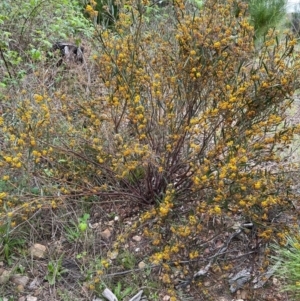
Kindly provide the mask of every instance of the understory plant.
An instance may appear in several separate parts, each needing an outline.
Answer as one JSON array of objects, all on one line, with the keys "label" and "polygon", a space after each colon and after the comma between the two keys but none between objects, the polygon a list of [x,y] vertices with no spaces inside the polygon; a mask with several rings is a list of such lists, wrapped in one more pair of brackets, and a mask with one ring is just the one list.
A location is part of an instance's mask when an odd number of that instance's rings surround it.
[{"label": "understory plant", "polygon": [[60,41],[73,41],[77,43],[81,43],[83,38],[87,39],[92,36],[94,30],[90,22],[84,16],[78,1],[74,0],[69,1],[63,0],[55,1],[51,0],[47,1],[40,0],[32,1],[15,1],[7,0],[0,3],[0,71],[1,75],[0,84],[0,94],[2,86],[10,88],[13,83],[15,85],[27,75],[43,68],[40,62],[46,59],[45,53],[51,51],[53,43]]},{"label": "understory plant", "polygon": [[[7,94],[1,119],[0,175],[6,182],[7,190],[2,192],[0,219],[4,224],[8,218],[16,223],[29,217],[40,208],[47,207],[58,208],[70,200],[81,202],[92,197],[99,201],[112,202],[122,199],[131,209],[133,202],[140,210],[139,220],[131,226],[129,231],[120,235],[114,247],[117,251],[139,229],[151,248],[148,253],[150,264],[162,266],[162,282],[172,286],[172,265],[185,273],[182,262],[200,260],[205,246],[198,237],[207,237],[207,225],[237,219],[251,221],[260,240],[267,241],[271,238],[282,239],[286,226],[270,227],[278,213],[289,208],[291,182],[286,176],[287,165],[283,160],[295,133],[300,129],[285,122],[287,109],[292,105],[294,93],[298,86],[299,68],[298,55],[294,53],[296,41],[289,32],[280,38],[275,30],[269,30],[261,47],[254,47],[254,28],[248,23],[247,4],[233,0],[225,1],[207,0],[200,10],[181,0],[177,0],[172,7],[166,7],[168,19],[150,22],[144,16],[150,4],[146,1],[131,1],[120,13],[113,30],[99,27],[95,35],[98,51],[92,58],[96,74],[91,85],[87,83],[82,72],[72,73],[70,66],[66,84],[54,90],[43,86],[22,90],[16,95]],[[36,74],[37,82],[46,74]],[[30,191],[33,187],[37,188],[35,195]]]},{"label": "understory plant", "polygon": [[273,251],[277,254],[272,257],[272,263],[275,269],[275,277],[278,277],[281,283],[282,290],[289,292],[294,299],[292,300],[299,300],[300,296],[300,259],[299,261],[300,249],[299,239],[298,235],[293,235],[295,236],[287,235],[285,246],[280,246],[277,244],[273,244]]},{"label": "understory plant", "polygon": [[259,39],[263,38],[269,29],[277,27],[278,30],[278,24],[282,23],[284,16],[285,18],[286,12],[287,0],[262,0],[264,1],[256,0],[247,0],[249,7],[250,17],[251,23],[254,27],[255,33],[255,38]]}]

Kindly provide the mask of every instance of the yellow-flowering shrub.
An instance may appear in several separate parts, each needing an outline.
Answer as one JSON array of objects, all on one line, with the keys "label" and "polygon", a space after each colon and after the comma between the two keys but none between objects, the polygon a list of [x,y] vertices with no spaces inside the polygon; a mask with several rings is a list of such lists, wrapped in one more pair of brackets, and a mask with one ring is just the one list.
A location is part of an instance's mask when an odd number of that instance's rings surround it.
[{"label": "yellow-flowering shrub", "polygon": [[[99,43],[99,53],[93,57],[97,65],[96,87],[87,95],[61,91],[26,91],[16,99],[8,99],[1,131],[2,138],[1,159],[1,177],[5,178],[7,190],[1,201],[5,203],[0,218],[28,215],[44,204],[56,207],[64,200],[81,197],[98,196],[103,199],[125,198],[134,200],[150,209],[142,213],[139,226],[143,228],[144,235],[154,247],[149,261],[158,264],[198,258],[201,251],[194,239],[203,232],[203,221],[215,217],[234,216],[238,214],[262,226],[258,236],[268,240],[272,235],[272,230],[265,228],[275,212],[287,205],[284,171],[280,166],[280,151],[287,148],[298,128],[288,126],[284,123],[286,111],[292,103],[299,71],[298,57],[294,54],[295,40],[288,34],[282,37],[270,30],[261,49],[255,49],[253,39],[253,28],[248,24],[244,2],[207,0],[202,10],[190,12],[184,1],[179,0],[169,9],[170,19],[167,26],[165,20],[151,24],[145,16],[146,7],[140,1],[129,3],[130,13],[121,11],[114,31],[100,30],[95,37]],[[36,186],[44,193],[36,195],[29,189]],[[29,190],[22,190],[22,199],[15,187],[21,185]],[[165,272],[162,282],[170,284],[171,280]],[[152,228],[146,224],[153,219]]]}]

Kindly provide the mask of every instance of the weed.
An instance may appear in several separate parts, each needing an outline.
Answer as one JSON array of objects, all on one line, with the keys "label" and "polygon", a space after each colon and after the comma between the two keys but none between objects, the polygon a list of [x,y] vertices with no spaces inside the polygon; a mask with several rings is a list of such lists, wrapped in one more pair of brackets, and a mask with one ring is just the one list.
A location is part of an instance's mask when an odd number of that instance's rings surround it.
[{"label": "weed", "polygon": [[47,274],[45,277],[45,278],[49,283],[50,285],[54,285],[57,281],[61,279],[63,273],[67,272],[66,271],[62,266],[62,262],[63,256],[62,254],[57,261],[52,260],[50,261],[49,262],[47,266]]},{"label": "weed", "polygon": [[123,251],[125,252],[120,253],[118,257],[118,263],[126,270],[130,270],[136,267],[136,256],[134,254],[127,251]]},{"label": "weed", "polygon": [[299,271],[300,263],[300,252],[299,233],[294,236],[287,236],[285,245],[272,244],[272,249],[276,255],[272,256],[271,255],[272,263],[274,266],[275,271],[275,275],[282,281],[282,290],[292,293],[294,298],[299,298],[300,294],[300,269]]},{"label": "weed", "polygon": [[126,288],[122,287],[122,286],[121,282],[118,282],[116,286],[113,288],[113,292],[117,298],[118,300],[122,300],[126,297],[127,297],[131,294],[133,290],[134,289],[127,285],[126,285],[127,287]]},{"label": "weed", "polygon": [[4,256],[3,257],[10,266],[12,264],[11,257],[16,247],[20,247],[24,245],[25,241],[25,239],[17,238],[13,237],[10,232],[11,228],[10,223],[8,223],[1,226],[0,227],[0,256]]},{"label": "weed", "polygon": [[88,225],[88,220],[90,216],[89,214],[85,214],[80,218],[79,218],[78,222],[71,221],[72,226],[65,226],[65,234],[67,238],[70,242],[76,242],[82,235],[87,229]]},{"label": "weed", "polygon": [[80,238],[81,234],[81,233],[78,228],[76,223],[72,222],[72,226],[64,226],[66,238],[67,238],[69,242],[75,242]]},{"label": "weed", "polygon": [[90,215],[85,213],[79,220],[78,229],[82,232],[86,231],[86,230],[88,226],[88,220],[90,217]]},{"label": "weed", "polygon": [[4,298],[0,297],[0,301],[15,301],[14,297],[13,296],[9,296]]},{"label": "weed", "polygon": [[85,250],[84,252],[77,254],[76,257],[77,259],[81,259],[86,257],[87,256],[87,252]]}]

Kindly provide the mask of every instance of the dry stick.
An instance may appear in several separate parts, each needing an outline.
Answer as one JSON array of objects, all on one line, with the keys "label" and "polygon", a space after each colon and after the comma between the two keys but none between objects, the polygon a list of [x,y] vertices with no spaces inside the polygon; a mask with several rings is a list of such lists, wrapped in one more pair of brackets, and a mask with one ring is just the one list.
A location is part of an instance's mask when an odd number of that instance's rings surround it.
[{"label": "dry stick", "polygon": [[225,247],[219,249],[217,253],[211,257],[209,262],[205,267],[201,269],[190,278],[186,280],[185,280],[176,287],[177,288],[184,288],[187,286],[195,279],[202,276],[206,276],[209,270],[212,265],[216,260],[219,256],[226,254],[228,252],[226,252],[233,238],[239,235],[242,231],[242,229],[240,228],[234,232],[229,238],[226,243]]},{"label": "dry stick", "polygon": [[1,57],[4,62],[6,69],[9,75],[10,79],[14,79],[13,78],[10,72],[8,64],[4,56],[4,55],[1,45],[0,47],[0,51]]},{"label": "dry stick", "polygon": [[[110,169],[106,168],[102,165],[84,156],[69,149],[65,149],[54,145],[51,145],[52,147],[57,149],[66,153],[69,153],[75,156],[102,168],[106,170],[110,175],[114,176],[113,172]],[[99,192],[93,193],[93,195],[110,196],[123,196],[125,195],[133,198],[138,199],[142,201],[147,203],[147,200],[146,202],[145,198],[138,194],[137,190],[136,192],[135,190],[136,194],[127,193],[122,191],[118,192],[109,192],[103,193],[105,192]],[[129,184],[128,184],[124,182],[127,186],[127,188]],[[131,186],[129,186],[132,188],[135,188]]]},{"label": "dry stick", "polygon": [[[193,275],[193,277],[184,281],[180,284],[175,287],[178,288],[185,287],[188,285],[196,278],[201,277],[199,276],[204,276],[208,273],[209,269],[216,260],[217,258],[221,256],[229,253],[227,250],[233,238],[237,237],[241,232],[242,234],[242,228],[240,228],[234,232],[229,238],[226,243],[225,247],[219,249],[217,253],[211,256],[206,259],[196,259],[176,262],[178,264],[189,264],[193,262],[205,261],[209,260],[209,263],[203,268]],[[125,275],[130,273],[142,271],[145,268],[138,268],[134,269],[118,272],[108,274],[101,276],[104,278],[112,277],[121,275]],[[257,251],[250,251],[250,252],[237,256],[233,259],[238,259],[242,257],[247,256],[256,252]],[[149,269],[160,268],[161,266],[160,264],[156,265],[152,265],[148,266]],[[217,237],[219,235],[217,235],[210,239],[200,246],[202,246],[206,245],[209,241],[210,241]],[[169,262],[167,263],[170,264],[175,264],[175,262]]]},{"label": "dry stick", "polygon": [[[100,276],[103,278],[113,277],[116,276],[125,275],[130,273],[137,272],[144,270],[146,268],[138,268],[134,269],[118,272],[108,274]],[[208,265],[203,269],[202,269],[195,274],[193,278],[201,276],[202,275],[203,276],[206,274],[200,275],[198,273],[205,270],[207,274],[208,271],[207,266],[211,267],[211,260],[215,259],[216,257],[228,254],[228,252],[219,252],[214,255],[208,258],[210,261]],[[205,261],[207,259],[193,259],[195,260],[179,261],[176,262],[177,264],[189,264],[193,262]],[[256,252],[257,251],[251,251],[249,252],[235,257],[235,259],[238,259],[242,257],[247,256]],[[162,266],[160,265],[151,265],[147,267],[150,269],[160,268]],[[175,262],[169,262],[169,264],[174,264],[176,263]],[[176,287],[180,287],[184,285],[182,284],[180,284],[180,285]],[[192,278],[189,283],[193,280]]]}]

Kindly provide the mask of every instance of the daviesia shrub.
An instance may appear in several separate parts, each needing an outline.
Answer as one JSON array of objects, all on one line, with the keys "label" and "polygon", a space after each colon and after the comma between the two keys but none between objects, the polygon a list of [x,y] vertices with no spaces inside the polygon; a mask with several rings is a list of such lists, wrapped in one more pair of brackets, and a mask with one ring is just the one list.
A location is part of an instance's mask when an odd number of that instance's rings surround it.
[{"label": "daviesia shrub", "polygon": [[[156,250],[149,259],[156,264],[188,258],[197,258],[201,249],[192,239],[202,234],[204,219],[240,216],[261,226],[259,236],[268,240],[275,231],[267,226],[278,211],[287,206],[287,191],[289,183],[285,179],[281,152],[287,148],[298,129],[285,124],[286,112],[293,100],[293,95],[298,83],[299,64],[294,51],[296,42],[290,34],[279,36],[277,32],[270,30],[261,46],[255,48],[252,28],[247,17],[247,8],[243,2],[207,0],[199,11],[190,4],[179,0],[166,9],[168,14],[149,21],[147,1],[126,3],[113,30],[96,31],[99,48],[93,59],[98,66],[96,82],[88,94],[78,88],[53,91],[25,91],[15,99],[8,98],[7,112],[1,119],[2,146],[1,155],[1,172],[8,191],[2,193],[2,218],[21,215],[49,203],[55,208],[64,199],[95,196],[107,200],[121,199],[135,201],[144,209],[139,222],[131,228],[132,233],[139,226]],[[13,189],[20,184],[20,178],[29,187],[38,186],[43,188],[43,195],[36,196],[28,191]],[[116,248],[125,240],[125,236],[120,238]],[[166,284],[171,280],[165,275]]]}]

